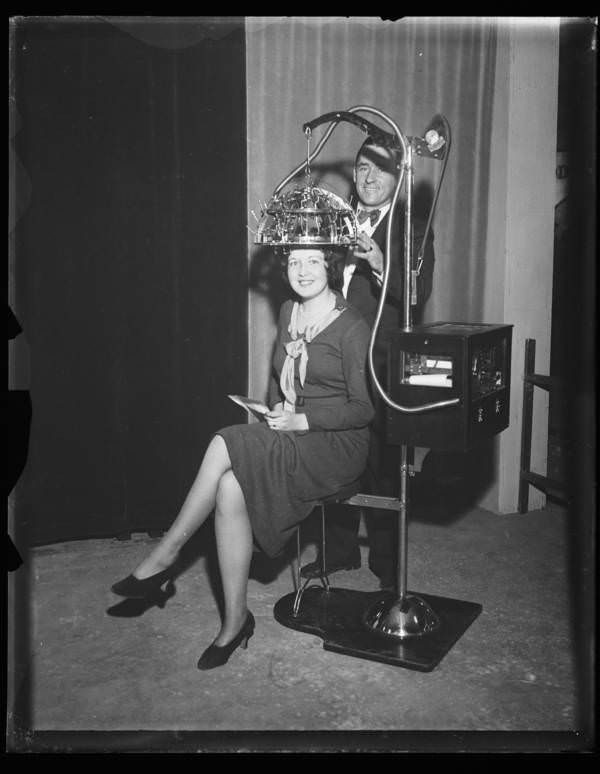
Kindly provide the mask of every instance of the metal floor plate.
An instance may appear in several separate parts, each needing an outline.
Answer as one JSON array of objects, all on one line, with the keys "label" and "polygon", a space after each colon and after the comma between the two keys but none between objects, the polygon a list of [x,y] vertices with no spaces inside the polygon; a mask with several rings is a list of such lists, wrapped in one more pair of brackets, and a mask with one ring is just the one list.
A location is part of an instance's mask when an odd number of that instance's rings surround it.
[{"label": "metal floor plate", "polygon": [[381,599],[394,597],[389,591],[369,592],[331,587],[328,592],[322,586],[309,586],[304,593],[298,615],[293,615],[295,593],[286,594],[274,606],[274,618],[286,627],[321,636],[325,650],[425,672],[432,671],[483,610],[480,604],[409,591],[427,602],[440,619],[440,627],[434,631],[420,636],[399,640],[367,629],[363,622],[366,612]]}]

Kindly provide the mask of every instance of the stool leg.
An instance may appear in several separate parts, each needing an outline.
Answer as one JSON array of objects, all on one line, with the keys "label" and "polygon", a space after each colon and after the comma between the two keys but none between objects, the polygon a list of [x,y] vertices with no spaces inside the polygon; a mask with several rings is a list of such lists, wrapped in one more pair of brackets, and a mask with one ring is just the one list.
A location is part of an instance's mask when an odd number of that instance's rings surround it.
[{"label": "stool leg", "polygon": [[[302,583],[300,571],[301,569],[301,554],[300,527],[299,525],[296,532],[297,548],[296,571],[296,590],[292,613],[295,618],[298,615],[303,594],[310,584],[312,579],[308,578]],[[326,549],[325,526],[325,505],[321,504],[321,553],[321,569],[320,580],[326,592],[329,592],[330,587],[326,569]]]},{"label": "stool leg", "polygon": [[326,547],[325,524],[325,505],[322,503],[320,507],[321,513],[321,572],[322,576],[326,576]]},{"label": "stool leg", "polygon": [[326,591],[329,591],[329,582],[326,567],[326,545],[325,522],[325,504],[321,502],[321,580]]},{"label": "stool leg", "polygon": [[296,592],[301,588],[301,577],[300,573],[301,567],[301,551],[300,530],[300,526],[298,526],[296,533],[297,550],[296,573]]},{"label": "stool leg", "polygon": [[292,613],[293,617],[297,617],[299,613],[301,601],[305,590],[311,581],[310,577],[306,579],[303,584],[302,581],[300,572],[301,568],[301,551],[300,526],[298,526],[296,533],[297,543],[296,574],[296,589]]},{"label": "stool leg", "polygon": [[304,589],[302,585],[300,572],[301,566],[301,549],[300,530],[300,526],[297,527],[296,534],[297,554],[296,561],[295,580],[296,590],[292,613],[295,618],[298,614],[301,599]]}]

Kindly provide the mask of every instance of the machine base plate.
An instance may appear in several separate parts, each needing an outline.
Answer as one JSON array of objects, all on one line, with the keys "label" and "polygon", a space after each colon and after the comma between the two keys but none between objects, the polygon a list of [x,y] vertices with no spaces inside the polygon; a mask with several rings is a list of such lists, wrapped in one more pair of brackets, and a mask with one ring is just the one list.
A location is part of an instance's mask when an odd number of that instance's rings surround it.
[{"label": "machine base plate", "polygon": [[394,594],[388,591],[370,592],[330,587],[327,592],[322,586],[310,586],[305,589],[297,616],[293,615],[295,593],[291,593],[278,600],[274,607],[274,617],[282,625],[300,631],[321,636],[325,650],[425,672],[432,671],[483,610],[480,604],[425,594],[407,593],[418,596],[428,604],[440,619],[440,626],[434,631],[426,634],[400,639],[369,630],[363,622],[366,612],[382,598],[393,598]]}]

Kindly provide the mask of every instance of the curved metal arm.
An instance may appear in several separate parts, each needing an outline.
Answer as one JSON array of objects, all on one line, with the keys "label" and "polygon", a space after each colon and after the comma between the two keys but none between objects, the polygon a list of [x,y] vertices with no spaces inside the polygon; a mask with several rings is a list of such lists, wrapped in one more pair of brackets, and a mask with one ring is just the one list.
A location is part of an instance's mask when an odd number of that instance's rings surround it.
[{"label": "curved metal arm", "polygon": [[278,184],[274,190],[273,195],[277,194],[309,163],[319,155],[322,149],[341,119],[336,118],[330,125],[322,138],[312,153],[308,154],[306,161],[302,162],[295,168]]},{"label": "curved metal arm", "polygon": [[[346,116],[364,108],[364,106],[359,106],[350,107],[347,111],[337,111],[326,114],[314,120],[321,124],[325,120],[331,115],[332,120],[324,135],[319,142],[312,153],[310,153],[305,161],[303,161],[295,168],[278,184],[274,190],[273,195],[277,194],[303,169],[318,156],[336,127],[343,120],[343,116]],[[368,122],[364,121],[365,124],[375,126]],[[304,124],[305,129],[309,124]],[[383,131],[376,127],[379,132]]]},{"label": "curved metal arm", "polygon": [[368,134],[381,145],[389,145],[394,144],[395,139],[394,135],[386,132],[375,124],[359,116],[351,110],[345,111],[335,111],[327,113],[308,122],[303,125],[303,130],[305,134],[323,123],[333,121],[337,124],[341,121],[349,122],[357,126],[363,131]]}]

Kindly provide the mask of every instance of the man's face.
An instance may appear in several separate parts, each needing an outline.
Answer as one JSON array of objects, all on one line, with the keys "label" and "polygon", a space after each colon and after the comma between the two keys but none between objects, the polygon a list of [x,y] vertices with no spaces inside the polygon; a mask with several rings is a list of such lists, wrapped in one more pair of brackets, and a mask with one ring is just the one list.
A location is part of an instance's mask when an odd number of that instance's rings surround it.
[{"label": "man's face", "polygon": [[368,209],[375,209],[391,202],[397,182],[396,172],[388,171],[394,169],[394,161],[388,150],[379,146],[368,146],[358,157],[354,171],[354,181],[360,202]]}]

